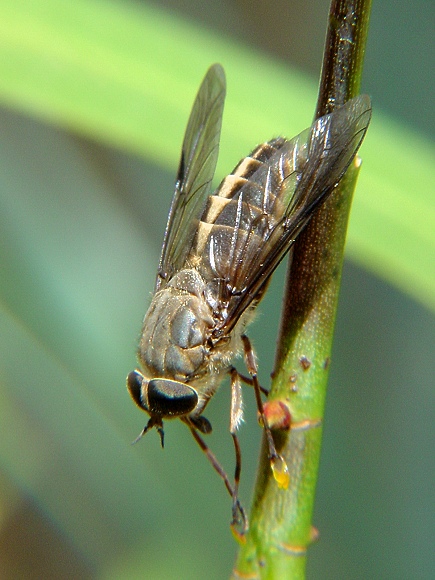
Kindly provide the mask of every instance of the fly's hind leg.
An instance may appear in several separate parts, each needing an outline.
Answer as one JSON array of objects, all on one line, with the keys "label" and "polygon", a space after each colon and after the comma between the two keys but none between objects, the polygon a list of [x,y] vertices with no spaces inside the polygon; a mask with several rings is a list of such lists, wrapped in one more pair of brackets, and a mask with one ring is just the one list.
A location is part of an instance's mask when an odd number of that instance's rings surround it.
[{"label": "fly's hind leg", "polygon": [[258,381],[256,360],[255,359],[255,354],[249,339],[245,334],[242,338],[244,349],[245,363],[248,371],[251,376],[256,399],[257,406],[264,429],[268,446],[268,452],[271,468],[275,479],[280,487],[287,488],[289,483],[289,474],[288,467],[283,457],[278,454],[267,419],[264,413],[263,404],[261,398],[261,388]]}]

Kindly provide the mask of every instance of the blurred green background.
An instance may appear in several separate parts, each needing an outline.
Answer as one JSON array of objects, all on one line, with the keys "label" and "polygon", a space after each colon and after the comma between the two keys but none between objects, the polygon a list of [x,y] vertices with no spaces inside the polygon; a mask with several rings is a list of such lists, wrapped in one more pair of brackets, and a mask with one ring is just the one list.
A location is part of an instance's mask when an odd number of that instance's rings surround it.
[{"label": "blurred green background", "polygon": [[[167,423],[165,451],[153,432],[135,446],[130,445],[148,419],[132,403],[125,388],[125,376],[134,367],[136,342],[152,288],[185,125],[197,89],[209,63],[220,61],[227,71],[228,92],[218,177],[229,171],[256,143],[281,133],[290,137],[310,124],[315,105],[329,1],[291,2],[168,0],[158,3],[125,1],[0,0],[0,398],[0,578],[82,578],[219,579],[229,577],[237,548],[229,531],[230,501],[223,487],[181,422]],[[433,578],[434,569],[434,254],[434,95],[433,2],[374,2],[362,89],[373,97],[374,121],[361,152],[364,162],[351,219],[328,394],[323,449],[314,521],[321,539],[309,552],[308,579]],[[259,356],[262,384],[269,384],[285,267],[281,267],[250,331]],[[247,389],[245,422],[240,433],[243,452],[242,499],[249,506],[260,439],[252,394]],[[229,433],[229,391],[224,385],[207,410],[215,431],[207,440],[230,473],[234,466]]]}]

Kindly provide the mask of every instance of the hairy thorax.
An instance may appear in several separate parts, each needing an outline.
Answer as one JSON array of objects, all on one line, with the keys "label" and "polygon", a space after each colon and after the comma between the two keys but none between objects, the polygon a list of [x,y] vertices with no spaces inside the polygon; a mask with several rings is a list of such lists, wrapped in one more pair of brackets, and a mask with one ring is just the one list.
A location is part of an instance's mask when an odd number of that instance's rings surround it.
[{"label": "hairy thorax", "polygon": [[196,269],[183,269],[172,278],[166,287],[155,294],[143,323],[142,335],[139,346],[139,357],[144,373],[149,378],[166,378],[198,385],[208,380],[211,390],[219,376],[227,370],[230,360],[240,352],[240,339],[234,334],[215,344],[212,339],[212,334],[216,326],[216,319],[213,313],[212,302],[208,299],[210,289]]}]

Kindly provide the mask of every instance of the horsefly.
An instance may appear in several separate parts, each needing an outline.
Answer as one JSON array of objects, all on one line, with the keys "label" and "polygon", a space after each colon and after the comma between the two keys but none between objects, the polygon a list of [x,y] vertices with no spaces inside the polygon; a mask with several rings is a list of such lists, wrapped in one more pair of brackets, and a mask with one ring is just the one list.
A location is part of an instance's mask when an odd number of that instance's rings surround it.
[{"label": "horsefly", "polygon": [[[356,154],[365,135],[371,116],[369,96],[357,96],[331,113],[316,120],[310,128],[291,140],[279,137],[257,146],[211,194],[211,185],[217,161],[225,92],[225,76],[221,65],[215,64],[207,72],[194,103],[185,134],[172,204],[170,208],[152,302],[144,318],[138,353],[139,368],[127,375],[127,387],[134,402],[151,416],[137,439],[155,426],[164,445],[163,419],[179,418],[183,421],[224,482],[232,500],[232,529],[241,536],[248,527],[246,514],[238,498],[241,458],[237,430],[242,420],[242,402],[241,381],[253,386],[262,423],[267,435],[269,459],[277,483],[284,488],[288,483],[287,467],[283,458],[278,454],[264,413],[254,353],[245,329],[265,291],[271,275],[314,213],[339,182]],[[212,431],[211,423],[201,414],[226,375],[230,376],[231,392],[230,432],[234,443],[236,460],[234,484],[230,480],[201,436]],[[244,377],[232,365],[233,358],[243,354],[250,377]]]}]

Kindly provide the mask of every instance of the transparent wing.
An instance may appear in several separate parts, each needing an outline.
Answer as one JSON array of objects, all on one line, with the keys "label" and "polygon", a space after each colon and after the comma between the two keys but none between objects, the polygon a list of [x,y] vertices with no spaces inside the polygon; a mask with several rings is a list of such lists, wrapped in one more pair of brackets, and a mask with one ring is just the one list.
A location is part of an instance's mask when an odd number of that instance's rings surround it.
[{"label": "transparent wing", "polygon": [[[225,314],[216,332],[216,338],[228,334],[249,305],[259,299],[269,278],[315,211],[337,185],[355,156],[364,138],[371,116],[371,106],[369,97],[364,95],[355,98],[330,114],[316,120],[311,127],[290,141],[279,139],[270,142],[263,147],[273,144],[277,149],[249,178],[245,184],[234,192],[222,213],[232,204],[236,204],[233,232],[225,238],[222,233],[227,226],[213,227],[208,247],[215,269],[226,283],[220,285],[226,302]],[[219,246],[218,235],[228,245],[224,253]],[[214,224],[219,223],[220,215]]]},{"label": "transparent wing", "polygon": [[225,95],[225,75],[223,69],[218,63],[209,68],[197,94],[188,123],[184,139],[174,194],[166,227],[156,283],[156,291],[167,283],[173,274],[181,268],[190,250],[197,227],[199,217],[210,189],[216,166],[218,155],[221,126]]}]

